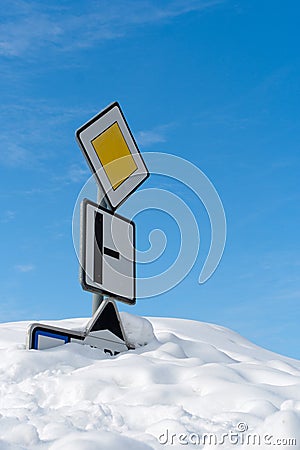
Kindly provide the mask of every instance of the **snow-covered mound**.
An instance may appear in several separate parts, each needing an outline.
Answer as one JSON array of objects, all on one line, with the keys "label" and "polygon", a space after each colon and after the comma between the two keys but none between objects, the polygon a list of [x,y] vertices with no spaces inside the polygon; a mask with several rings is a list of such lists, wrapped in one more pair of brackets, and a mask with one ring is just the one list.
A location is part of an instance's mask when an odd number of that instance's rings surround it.
[{"label": "snow-covered mound", "polygon": [[[261,349],[235,333],[219,326],[184,320],[159,318],[147,320],[123,313],[122,318],[130,343],[137,348],[111,358],[99,350],[73,343],[44,351],[25,350],[25,338],[28,322],[0,324],[0,450],[10,449],[95,450],[123,449],[138,450],[170,448],[228,449],[253,448],[261,449],[280,448],[300,449],[300,362]],[[50,322],[68,328],[80,328],[86,322],[82,319]]]}]

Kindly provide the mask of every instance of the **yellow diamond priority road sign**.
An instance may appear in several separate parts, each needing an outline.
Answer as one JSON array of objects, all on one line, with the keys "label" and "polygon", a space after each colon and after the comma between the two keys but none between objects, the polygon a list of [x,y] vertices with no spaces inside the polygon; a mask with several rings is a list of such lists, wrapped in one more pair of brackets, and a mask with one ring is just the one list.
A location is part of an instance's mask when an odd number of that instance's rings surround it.
[{"label": "yellow diamond priority road sign", "polygon": [[115,102],[99,113],[76,131],[76,137],[80,147],[90,167],[103,191],[112,209],[114,210],[149,176],[148,171],[124,116],[122,112],[119,104]]}]

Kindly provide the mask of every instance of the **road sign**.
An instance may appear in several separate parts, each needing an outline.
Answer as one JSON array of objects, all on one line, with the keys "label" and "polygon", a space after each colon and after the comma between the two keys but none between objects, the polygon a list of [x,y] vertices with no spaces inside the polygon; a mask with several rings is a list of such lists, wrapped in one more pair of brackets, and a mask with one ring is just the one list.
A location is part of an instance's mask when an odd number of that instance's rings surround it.
[{"label": "road sign", "polygon": [[94,117],[76,131],[76,137],[80,147],[89,165],[104,193],[106,198],[114,211],[149,175],[149,174],[130,129],[122,112],[119,104],[116,101]]},{"label": "road sign", "polygon": [[136,297],[135,289],[136,285],[135,266],[135,226],[133,222],[119,215],[109,211],[84,198],[81,207],[81,264],[80,279],[83,289],[96,293],[103,294],[130,304],[134,304]]},{"label": "road sign", "polygon": [[129,349],[118,311],[115,304],[112,300],[105,300],[100,306],[87,325],[84,331],[68,330],[63,328],[37,323],[31,324],[27,333],[27,349],[43,350],[63,345],[70,342],[98,348],[111,355],[115,355]]}]

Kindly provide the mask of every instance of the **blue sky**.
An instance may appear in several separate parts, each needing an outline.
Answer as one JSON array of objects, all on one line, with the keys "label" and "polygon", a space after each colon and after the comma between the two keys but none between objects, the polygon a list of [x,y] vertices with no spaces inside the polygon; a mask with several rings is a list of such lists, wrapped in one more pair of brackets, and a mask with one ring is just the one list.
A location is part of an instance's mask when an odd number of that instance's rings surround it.
[{"label": "blue sky", "polygon": [[[112,101],[119,100],[142,152],[153,151],[171,153],[193,162],[208,176],[218,191],[225,209],[228,228],[226,248],[220,266],[207,283],[199,286],[198,277],[210,243],[209,222],[203,206],[188,192],[171,183],[169,187],[187,202],[197,218],[202,237],[199,255],[193,270],[180,285],[163,295],[139,301],[134,308],[119,303],[119,309],[142,315],[185,317],[215,323],[232,328],[258,344],[299,359],[300,280],[299,235],[299,155],[300,105],[299,3],[293,0],[287,5],[280,1],[199,0],[147,1],[9,1],[3,0],[0,30],[1,84],[0,161],[1,179],[0,202],[1,250],[0,321],[10,321],[89,316],[91,309],[91,294],[83,292],[78,281],[78,264],[73,247],[71,230],[73,209],[77,196],[90,173],[74,138],[75,130]],[[160,213],[137,218],[140,245],[144,246],[152,225],[165,227],[166,234],[170,233],[168,246],[171,258],[177,235],[172,223]],[[165,182],[158,177],[147,180],[148,187],[160,187]]]}]

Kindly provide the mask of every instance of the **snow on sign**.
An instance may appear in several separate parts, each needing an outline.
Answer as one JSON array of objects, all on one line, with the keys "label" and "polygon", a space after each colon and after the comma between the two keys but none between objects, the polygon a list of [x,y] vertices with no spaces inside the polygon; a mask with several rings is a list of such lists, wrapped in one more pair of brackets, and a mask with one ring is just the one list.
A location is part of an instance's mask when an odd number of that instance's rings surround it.
[{"label": "snow on sign", "polygon": [[27,349],[43,350],[63,345],[70,342],[98,348],[111,355],[115,355],[121,352],[125,351],[129,348],[119,314],[115,304],[112,300],[104,300],[90,321],[88,323],[84,330],[70,330],[63,328],[37,323],[31,324],[27,332]]},{"label": "snow on sign", "polygon": [[81,264],[80,279],[83,289],[91,292],[103,294],[130,304],[134,304],[136,299],[135,288],[136,283],[135,268],[135,226],[133,222],[119,215],[105,209],[86,199],[84,199],[81,205]]},{"label": "snow on sign", "polygon": [[149,176],[149,174],[130,129],[122,112],[119,104],[116,102],[106,108],[76,131],[76,138],[81,149],[90,167],[103,191],[113,211]]}]

